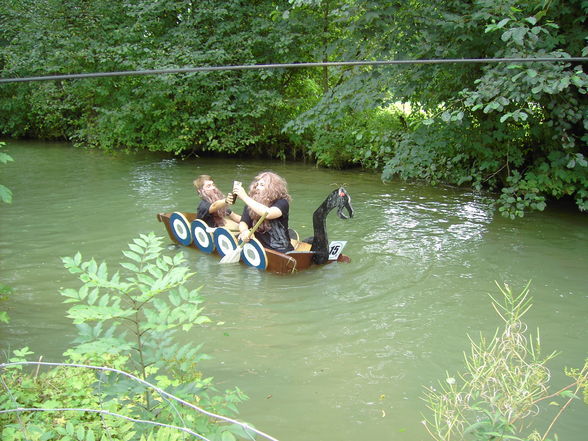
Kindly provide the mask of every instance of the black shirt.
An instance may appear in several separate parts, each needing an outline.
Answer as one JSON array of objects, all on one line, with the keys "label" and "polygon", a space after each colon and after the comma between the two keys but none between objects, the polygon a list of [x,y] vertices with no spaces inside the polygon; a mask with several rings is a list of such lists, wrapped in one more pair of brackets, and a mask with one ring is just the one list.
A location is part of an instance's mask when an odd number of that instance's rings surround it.
[{"label": "black shirt", "polygon": [[[201,219],[203,221],[210,227],[217,227],[214,216],[209,211],[210,207],[213,204],[205,200],[201,200],[198,206],[196,216],[197,219]],[[231,210],[227,210],[227,214],[231,214]]]},{"label": "black shirt", "polygon": [[[255,238],[259,240],[264,247],[267,248],[284,253],[288,251],[292,251],[293,247],[290,240],[288,221],[289,215],[289,202],[285,199],[279,199],[271,203],[270,207],[276,207],[280,209],[283,215],[278,218],[269,220],[270,228],[266,231],[263,232],[255,231]],[[253,222],[250,216],[248,207],[244,208],[241,221],[246,223],[249,228],[253,227]]]},{"label": "black shirt", "polygon": [[199,219],[203,221],[210,227],[216,227],[216,225],[212,214],[209,213],[210,206],[212,205],[209,201],[201,200],[198,206],[196,216]]}]

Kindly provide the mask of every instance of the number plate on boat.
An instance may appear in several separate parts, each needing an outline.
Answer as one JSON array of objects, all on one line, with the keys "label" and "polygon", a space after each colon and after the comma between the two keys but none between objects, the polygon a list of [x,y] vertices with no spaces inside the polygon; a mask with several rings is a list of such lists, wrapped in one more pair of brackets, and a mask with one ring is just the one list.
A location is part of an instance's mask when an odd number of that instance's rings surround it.
[{"label": "number plate on boat", "polygon": [[337,260],[347,242],[348,241],[332,241],[329,245],[329,260]]}]

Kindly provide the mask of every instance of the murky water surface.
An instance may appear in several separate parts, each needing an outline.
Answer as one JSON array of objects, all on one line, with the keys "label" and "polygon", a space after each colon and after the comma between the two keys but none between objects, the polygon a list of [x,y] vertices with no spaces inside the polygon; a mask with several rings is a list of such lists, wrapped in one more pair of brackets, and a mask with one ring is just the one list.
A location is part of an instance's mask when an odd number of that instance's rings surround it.
[{"label": "murky water surface", "polygon": [[[332,213],[327,222],[330,240],[348,240],[344,253],[352,257],[352,263],[331,265],[288,276],[276,276],[238,265],[218,265],[218,259],[192,250],[185,251],[196,274],[194,286],[204,285],[207,316],[225,325],[194,329],[187,338],[205,342],[204,351],[215,357],[201,366],[207,375],[213,375],[220,388],[238,386],[251,397],[241,408],[241,417],[283,441],[428,440],[420,421],[427,410],[421,399],[423,388],[463,368],[463,351],[469,348],[467,335],[492,334],[499,322],[490,305],[488,294],[499,294],[494,282],[507,283],[518,292],[530,279],[534,305],[527,317],[530,329],[540,327],[544,351],[561,350],[561,355],[551,364],[555,385],[564,385],[563,366],[579,366],[588,355],[588,217],[558,207],[514,222],[492,214],[487,197],[466,191],[399,182],[382,184],[378,175],[359,171],[330,171],[303,164],[217,159],[177,159],[156,155],[112,155],[73,149],[69,145],[10,142],[5,150],[16,161],[2,167],[1,182],[14,190],[14,204],[0,206],[0,282],[13,287],[13,293],[3,307],[9,311],[12,323],[0,326],[0,350],[28,346],[46,360],[58,361],[76,334],[57,289],[78,284],[61,265],[60,256],[71,256],[79,250],[85,257],[119,263],[121,249],[139,234],[152,231],[167,237],[155,214],[162,211],[194,211],[198,202],[190,182],[200,173],[212,174],[225,192],[234,178],[248,183],[259,170],[271,169],[286,177],[293,199],[290,222],[303,238],[312,235],[312,213],[336,184],[345,184],[353,198],[356,217],[343,222]],[[585,406],[578,403],[565,415],[557,429],[561,439],[582,440],[588,428]]]}]

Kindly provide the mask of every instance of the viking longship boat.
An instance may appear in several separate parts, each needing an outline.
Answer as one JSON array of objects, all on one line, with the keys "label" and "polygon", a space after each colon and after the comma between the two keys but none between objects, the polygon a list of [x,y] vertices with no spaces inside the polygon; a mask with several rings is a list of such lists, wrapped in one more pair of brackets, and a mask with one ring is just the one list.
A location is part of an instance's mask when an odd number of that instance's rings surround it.
[{"label": "viking longship boat", "polygon": [[[344,187],[340,187],[330,193],[320,206],[313,212],[313,224],[314,236],[301,241],[294,229],[290,231],[294,250],[286,253],[282,253],[263,247],[257,239],[253,238],[243,246],[241,261],[249,266],[276,273],[286,274],[307,269],[313,265],[322,265],[334,262],[350,262],[350,258],[341,253],[346,241],[337,241],[329,243],[326,230],[326,218],[333,209],[337,208],[337,215],[344,220],[353,216],[353,210],[350,196]],[[224,227],[212,228],[200,219],[196,219],[196,214],[187,212],[157,213],[157,219],[164,224],[170,238],[175,242],[184,246],[198,249],[205,253],[218,255],[222,257],[236,250],[239,244],[236,238],[238,233],[237,225],[228,221]]]}]

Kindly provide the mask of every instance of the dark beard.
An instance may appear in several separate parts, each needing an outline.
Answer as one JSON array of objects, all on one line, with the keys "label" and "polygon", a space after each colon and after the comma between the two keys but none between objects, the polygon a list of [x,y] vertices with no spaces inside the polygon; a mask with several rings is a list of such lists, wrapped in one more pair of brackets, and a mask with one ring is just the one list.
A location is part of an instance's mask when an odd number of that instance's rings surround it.
[{"label": "dark beard", "polygon": [[[212,204],[213,203],[219,200],[225,199],[225,195],[219,190],[215,188],[207,191],[203,190],[200,191],[201,197],[206,201]],[[212,215],[217,226],[222,226],[225,224],[224,217],[228,215],[226,206],[213,213]]]}]

